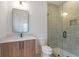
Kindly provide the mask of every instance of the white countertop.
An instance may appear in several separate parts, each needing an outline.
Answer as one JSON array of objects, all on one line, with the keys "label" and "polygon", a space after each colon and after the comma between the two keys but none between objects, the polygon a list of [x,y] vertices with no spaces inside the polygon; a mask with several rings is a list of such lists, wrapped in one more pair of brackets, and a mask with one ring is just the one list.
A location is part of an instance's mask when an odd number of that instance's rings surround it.
[{"label": "white countertop", "polygon": [[21,41],[28,40],[33,40],[37,38],[33,36],[25,36],[21,38],[22,37],[12,36],[10,37],[8,37],[0,40],[0,43],[4,43],[11,42]]}]

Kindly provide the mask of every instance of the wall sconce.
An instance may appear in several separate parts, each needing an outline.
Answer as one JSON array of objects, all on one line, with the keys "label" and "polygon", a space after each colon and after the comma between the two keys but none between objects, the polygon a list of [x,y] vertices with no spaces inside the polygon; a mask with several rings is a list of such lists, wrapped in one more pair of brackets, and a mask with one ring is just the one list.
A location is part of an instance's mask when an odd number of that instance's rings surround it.
[{"label": "wall sconce", "polygon": [[23,1],[16,1],[14,2],[13,3],[13,7],[19,9],[25,10],[29,10],[29,4],[27,2]]}]

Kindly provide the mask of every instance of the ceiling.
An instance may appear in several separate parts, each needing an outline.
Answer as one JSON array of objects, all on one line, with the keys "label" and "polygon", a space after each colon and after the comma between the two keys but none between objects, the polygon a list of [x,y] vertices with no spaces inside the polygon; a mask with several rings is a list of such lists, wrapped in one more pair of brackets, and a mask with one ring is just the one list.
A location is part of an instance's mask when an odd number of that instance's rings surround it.
[{"label": "ceiling", "polygon": [[57,5],[61,5],[65,2],[63,1],[48,1],[48,3],[49,3]]},{"label": "ceiling", "polygon": [[[63,3],[67,1],[46,1],[49,3],[54,4],[59,6],[63,4]],[[26,2],[25,0],[24,2]]]}]

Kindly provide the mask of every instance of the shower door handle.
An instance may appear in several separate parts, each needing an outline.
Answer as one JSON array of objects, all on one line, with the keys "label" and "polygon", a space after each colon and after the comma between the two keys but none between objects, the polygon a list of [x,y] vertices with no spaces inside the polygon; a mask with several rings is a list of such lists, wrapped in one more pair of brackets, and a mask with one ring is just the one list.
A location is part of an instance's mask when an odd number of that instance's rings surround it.
[{"label": "shower door handle", "polygon": [[63,34],[63,38],[67,38],[67,31],[64,31]]}]

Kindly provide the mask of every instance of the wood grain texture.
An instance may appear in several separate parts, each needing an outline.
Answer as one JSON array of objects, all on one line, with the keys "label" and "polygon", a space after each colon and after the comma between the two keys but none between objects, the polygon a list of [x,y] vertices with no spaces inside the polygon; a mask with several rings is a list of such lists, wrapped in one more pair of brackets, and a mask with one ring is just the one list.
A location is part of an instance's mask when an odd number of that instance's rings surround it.
[{"label": "wood grain texture", "polygon": [[1,56],[1,43],[0,45],[0,58]]},{"label": "wood grain texture", "polygon": [[1,51],[1,56],[4,57],[14,57],[15,55],[15,57],[19,56],[18,43],[19,42],[13,42],[11,43],[4,43],[0,46],[2,46]]},{"label": "wood grain texture", "polygon": [[36,50],[35,46],[36,48],[35,41],[36,40],[29,40],[25,41],[15,42],[4,43],[0,44],[1,50],[0,50],[2,58],[3,57],[34,57],[36,55],[35,48]]},{"label": "wood grain texture", "polygon": [[32,57],[35,56],[36,52],[35,51],[35,40],[27,40],[29,41],[24,41],[24,56],[28,57]]}]

